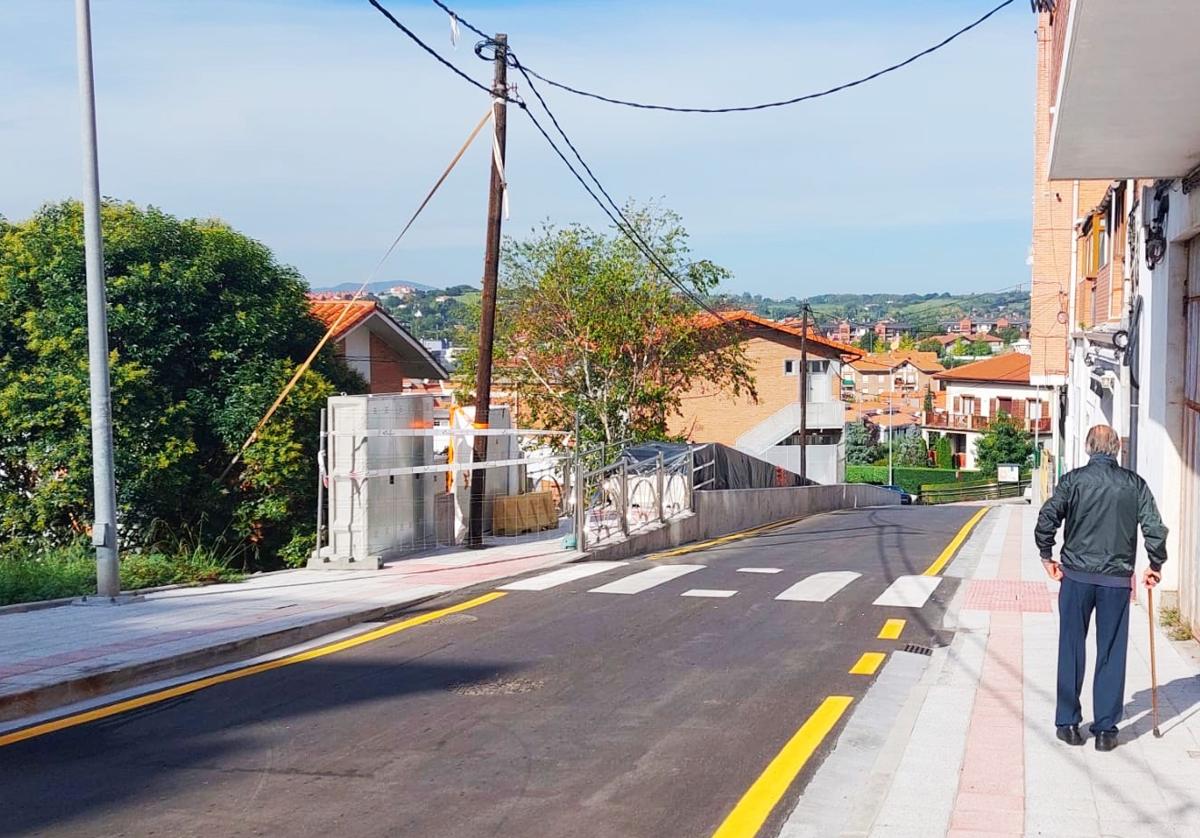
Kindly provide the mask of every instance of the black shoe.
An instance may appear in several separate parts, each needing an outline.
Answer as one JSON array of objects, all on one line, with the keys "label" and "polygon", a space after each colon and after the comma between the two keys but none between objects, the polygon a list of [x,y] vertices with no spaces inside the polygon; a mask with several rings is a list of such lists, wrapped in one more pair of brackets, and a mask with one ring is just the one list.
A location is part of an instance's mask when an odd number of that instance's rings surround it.
[{"label": "black shoe", "polygon": [[1095,750],[1105,752],[1114,750],[1118,744],[1118,735],[1117,731],[1103,731],[1095,734]]},{"label": "black shoe", "polygon": [[1078,725],[1065,725],[1056,727],[1056,735],[1058,739],[1072,746],[1082,746],[1085,742],[1084,737],[1080,731]]}]

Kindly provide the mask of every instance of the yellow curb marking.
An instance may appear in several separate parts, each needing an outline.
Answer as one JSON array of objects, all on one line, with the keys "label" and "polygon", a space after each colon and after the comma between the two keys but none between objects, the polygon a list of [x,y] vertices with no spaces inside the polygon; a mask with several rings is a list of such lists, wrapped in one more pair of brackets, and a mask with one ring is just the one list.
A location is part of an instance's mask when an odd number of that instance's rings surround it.
[{"label": "yellow curb marking", "polygon": [[683,546],[670,550],[648,555],[647,559],[654,560],[682,555],[707,549],[714,546],[742,539],[764,532],[796,523],[804,519],[802,516],[782,521],[778,521],[722,536],[706,541]]},{"label": "yellow curb marking", "polygon": [[274,660],[200,679],[112,704],[0,735],[0,747],[108,717],[198,691],[209,687],[350,649],[432,621],[445,616],[477,607],[504,596],[504,592],[492,592],[456,605],[423,614],[346,639]]},{"label": "yellow curb marking", "polygon": [[849,671],[849,674],[862,675],[873,675],[885,659],[885,654],[877,652],[868,652],[863,654],[855,664]]},{"label": "yellow curb marking", "polygon": [[751,838],[756,835],[774,808],[817,748],[837,723],[854,699],[846,696],[830,696],[824,700],[768,765],[713,834],[713,838]]},{"label": "yellow curb marking", "polygon": [[958,532],[942,552],[924,572],[923,576],[935,576],[943,570],[975,526],[984,516],[989,511],[989,507],[984,507],[974,514]]},{"label": "yellow curb marking", "polygon": [[899,638],[905,625],[906,621],[902,619],[887,619],[876,638],[892,640]]}]

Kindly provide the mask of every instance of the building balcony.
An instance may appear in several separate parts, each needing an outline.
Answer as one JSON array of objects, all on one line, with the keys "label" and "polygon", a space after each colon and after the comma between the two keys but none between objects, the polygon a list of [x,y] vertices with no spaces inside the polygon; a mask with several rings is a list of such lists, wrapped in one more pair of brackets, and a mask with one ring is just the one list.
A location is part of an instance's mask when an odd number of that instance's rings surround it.
[{"label": "building balcony", "polygon": [[1132,3],[1127,0],[1079,0],[1073,3],[1059,2],[1060,15],[1070,9],[1070,18],[1052,135],[1049,174],[1050,180],[1181,177],[1195,166],[1200,148],[1200,107],[1196,107],[1195,91],[1200,84],[1200,50],[1196,49],[1196,32],[1200,30],[1200,3],[1184,0]]},{"label": "building balcony", "polygon": [[[953,414],[940,412],[922,414],[922,426],[929,429],[947,431],[957,431],[982,433],[987,431],[994,417],[975,415]],[[1021,423],[1026,431],[1033,433],[1049,433],[1051,429],[1051,421],[1049,416],[1035,419],[1028,418],[1022,419]]]},{"label": "building balcony", "polygon": [[931,429],[982,432],[986,430],[990,421],[989,417],[974,415],[952,414],[936,412],[923,414],[922,421],[923,426]]}]

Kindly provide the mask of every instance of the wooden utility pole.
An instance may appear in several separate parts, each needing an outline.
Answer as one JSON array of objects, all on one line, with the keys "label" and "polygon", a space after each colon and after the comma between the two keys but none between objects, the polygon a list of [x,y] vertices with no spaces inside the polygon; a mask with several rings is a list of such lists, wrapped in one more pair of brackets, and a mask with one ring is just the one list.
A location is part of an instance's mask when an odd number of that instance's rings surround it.
[{"label": "wooden utility pole", "polygon": [[[494,126],[497,150],[493,155],[491,171],[481,303],[474,424],[476,429],[487,429],[489,421],[495,315],[500,251],[504,181],[503,166],[506,142],[507,58],[507,34],[497,34],[494,39]],[[468,547],[479,548],[483,546],[484,504],[486,484],[486,468],[477,468],[472,471],[469,500]],[[486,462],[488,436],[480,434],[474,440],[474,463],[479,464]]]},{"label": "wooden utility pole", "polygon": [[805,302],[802,312],[801,357],[800,361],[799,382],[800,416],[800,475],[803,481],[807,479],[807,334],[809,326],[809,306]]}]

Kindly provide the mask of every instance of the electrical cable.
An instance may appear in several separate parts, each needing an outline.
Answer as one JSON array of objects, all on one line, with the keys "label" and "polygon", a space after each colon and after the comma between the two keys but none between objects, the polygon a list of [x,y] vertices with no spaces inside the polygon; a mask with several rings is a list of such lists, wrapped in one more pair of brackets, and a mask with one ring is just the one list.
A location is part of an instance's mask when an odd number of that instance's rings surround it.
[{"label": "electrical cable", "polygon": [[[969,24],[961,28],[939,42],[901,61],[854,80],[823,90],[790,98],[749,105],[708,108],[676,106],[646,103],[615,98],[584,90],[556,81],[527,68],[530,75],[552,86],[577,95],[613,104],[640,109],[685,113],[715,114],[749,112],[788,106],[829,96],[862,85],[903,68],[941,49],[963,35],[979,26],[1006,7],[1012,4],[1015,0],[1005,0]],[[440,0],[432,1],[458,22],[483,38],[489,38],[483,31],[471,24]]]},{"label": "electrical cable", "polygon": [[[648,243],[605,188],[567,134],[530,77],[527,69],[510,49],[508,54],[512,65],[522,74],[541,106],[572,153],[620,220],[613,217],[590,189],[588,191],[615,224],[669,280],[695,303],[724,322],[724,318],[710,305],[704,301],[678,277],[674,273]],[[559,151],[560,156],[582,183],[581,177]],[[541,130],[528,108],[524,110]],[[547,135],[546,140],[558,151]],[[620,221],[625,225],[623,230]]]},{"label": "electrical cable", "polygon": [[[492,89],[488,86],[471,77],[423,41],[419,37],[396,18],[376,0],[367,0],[370,4],[422,49],[461,78],[490,96],[494,95]],[[506,101],[516,103],[516,100],[506,95],[502,96]]]},{"label": "electrical cable", "polygon": [[[527,108],[526,103],[506,93],[498,97],[492,90],[459,69],[423,41],[376,0],[367,0],[374,7],[411,40],[462,79],[493,96],[518,105],[530,118],[544,138],[568,167],[576,178],[622,234],[626,236],[660,272],[685,295],[700,307],[717,317],[720,322],[726,322],[718,311],[714,309],[684,284],[646,243],[618,209],[618,213],[625,222],[625,226],[611,213],[578,173],[550,136]],[[494,43],[490,37],[484,35],[485,41],[477,45],[475,51],[479,57],[486,58],[482,54],[483,48]],[[480,33],[476,28],[458,19],[473,32]],[[513,56],[512,66],[521,68]],[[604,191],[597,179],[596,184]],[[605,192],[611,203],[612,198]],[[595,179],[589,168],[589,174]],[[539,94],[539,99],[545,105]],[[508,54],[513,55],[509,49]]]}]

